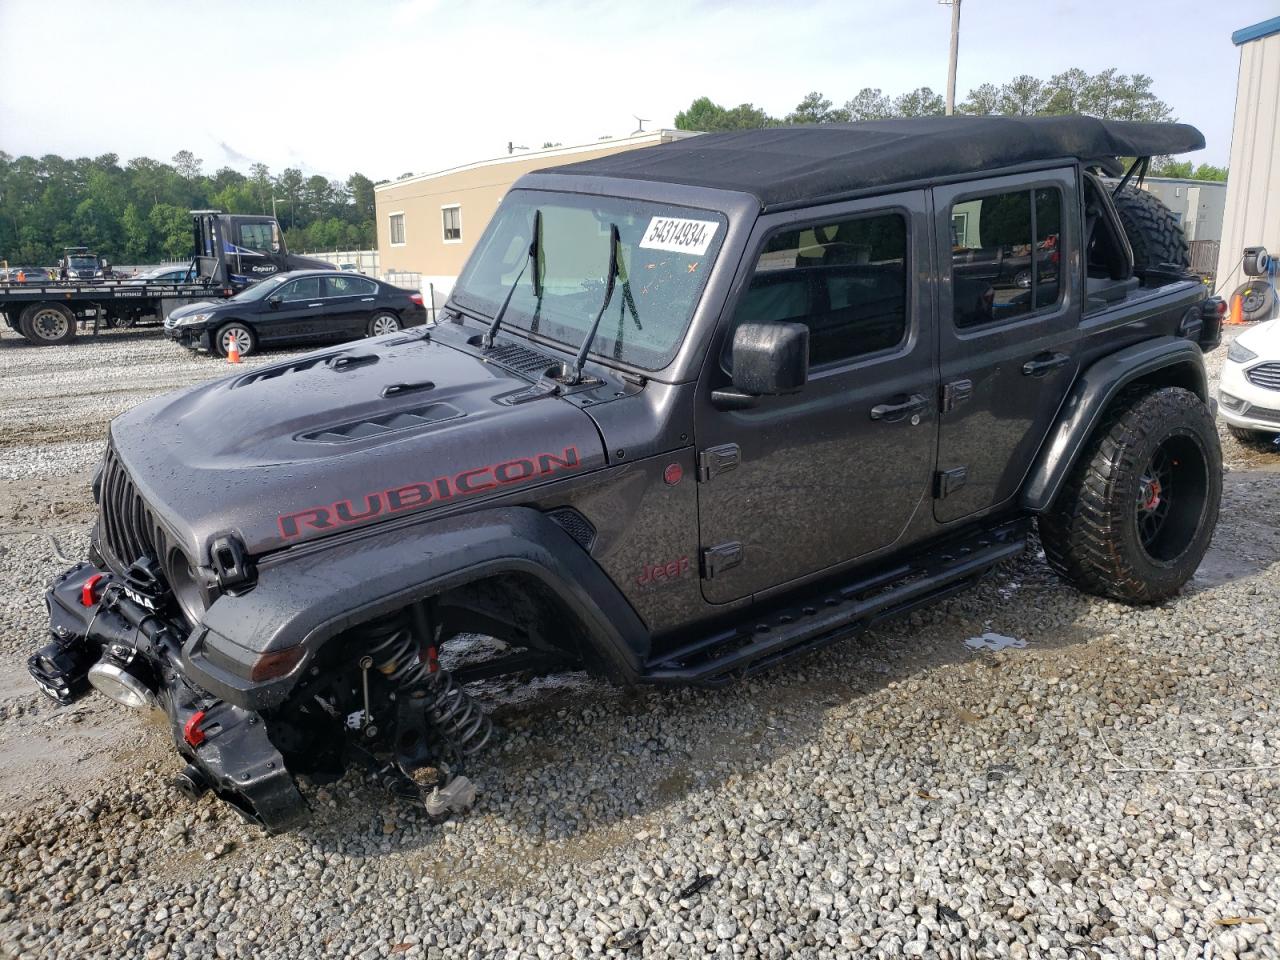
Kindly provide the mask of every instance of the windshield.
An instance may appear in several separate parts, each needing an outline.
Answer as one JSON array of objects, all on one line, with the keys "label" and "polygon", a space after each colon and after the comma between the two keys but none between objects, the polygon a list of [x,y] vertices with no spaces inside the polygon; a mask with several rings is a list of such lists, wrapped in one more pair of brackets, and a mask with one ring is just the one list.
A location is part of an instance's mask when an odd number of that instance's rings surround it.
[{"label": "windshield", "polygon": [[82,270],[96,270],[98,266],[96,259],[89,257],[80,257],[74,256],[69,258],[69,265],[71,269]]},{"label": "windshield", "polygon": [[289,277],[285,275],[280,275],[261,281],[247,288],[231,298],[231,300],[243,302],[260,300],[267,296],[273,291],[288,281]]},{"label": "windshield", "polygon": [[666,365],[675,355],[722,242],[726,223],[724,216],[710,211],[628,199],[523,191],[508,194],[484,234],[453,290],[453,299],[463,307],[492,318],[527,261],[535,209],[542,212],[542,239],[539,255],[543,295],[539,306],[531,268],[520,279],[503,320],[504,328],[518,327],[544,336],[577,350],[602,304],[608,271],[610,225],[617,225],[620,236],[619,276],[590,353],[652,371]]}]

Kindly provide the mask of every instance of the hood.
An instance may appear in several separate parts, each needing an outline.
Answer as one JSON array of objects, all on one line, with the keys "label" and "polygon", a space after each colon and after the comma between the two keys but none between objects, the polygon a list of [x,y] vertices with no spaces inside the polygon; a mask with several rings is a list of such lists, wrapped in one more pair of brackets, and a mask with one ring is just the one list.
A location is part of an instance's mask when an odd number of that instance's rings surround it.
[{"label": "hood", "polygon": [[1235,341],[1257,354],[1261,360],[1280,360],[1280,320],[1269,320],[1256,325],[1237,336]]},{"label": "hood", "polygon": [[112,421],[110,441],[147,504],[202,565],[210,542],[216,536],[235,532],[251,555],[397,517],[490,499],[605,465],[601,435],[586,412],[555,396],[513,405],[503,399],[528,387],[530,381],[466,351],[415,335],[403,334],[312,354],[148,401]]},{"label": "hood", "polygon": [[183,304],[173,308],[165,317],[163,326],[167,329],[173,329],[181,319],[202,312],[211,313],[224,305],[226,301],[199,300],[194,302]]}]

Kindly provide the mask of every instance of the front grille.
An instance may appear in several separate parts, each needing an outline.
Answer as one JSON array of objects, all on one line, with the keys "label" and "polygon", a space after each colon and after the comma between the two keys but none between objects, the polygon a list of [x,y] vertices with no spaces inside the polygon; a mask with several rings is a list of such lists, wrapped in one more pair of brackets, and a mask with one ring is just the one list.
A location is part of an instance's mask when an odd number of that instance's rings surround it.
[{"label": "front grille", "polygon": [[109,447],[104,459],[99,490],[99,538],[109,563],[123,570],[145,555],[162,561],[166,543],[165,536],[113,449]]},{"label": "front grille", "polygon": [[1245,371],[1245,376],[1254,385],[1268,389],[1280,390],[1280,362],[1270,362],[1257,365]]}]

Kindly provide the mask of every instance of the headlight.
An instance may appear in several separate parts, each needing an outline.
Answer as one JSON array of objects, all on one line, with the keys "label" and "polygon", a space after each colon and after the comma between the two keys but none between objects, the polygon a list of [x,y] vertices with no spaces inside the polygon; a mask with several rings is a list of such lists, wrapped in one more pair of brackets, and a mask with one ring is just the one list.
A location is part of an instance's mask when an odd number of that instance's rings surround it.
[{"label": "headlight", "polygon": [[199,623],[207,608],[205,595],[201,587],[197,570],[181,550],[173,550],[170,555],[167,573],[170,586],[176,600],[188,622],[192,626]]},{"label": "headlight", "polygon": [[206,312],[202,312],[179,318],[175,321],[175,325],[181,326],[198,324],[209,320],[212,314]]},{"label": "headlight", "polygon": [[1254,352],[1243,346],[1238,342],[1233,342],[1230,346],[1226,357],[1233,362],[1244,363],[1257,358],[1258,355]]}]

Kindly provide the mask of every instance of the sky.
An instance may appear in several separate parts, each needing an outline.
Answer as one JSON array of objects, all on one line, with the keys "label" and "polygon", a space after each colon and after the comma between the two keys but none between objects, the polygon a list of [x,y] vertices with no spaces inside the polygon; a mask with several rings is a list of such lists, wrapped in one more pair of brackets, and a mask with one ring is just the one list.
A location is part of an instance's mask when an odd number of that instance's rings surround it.
[{"label": "sky", "polygon": [[[339,179],[357,170],[376,180],[432,171],[506,154],[508,142],[537,149],[546,141],[572,145],[630,133],[644,116],[646,129],[673,126],[675,114],[703,94],[724,105],[748,102],[783,116],[809,91],[818,90],[839,105],[868,85],[893,95],[921,86],[945,89],[951,9],[932,0],[806,0],[800,3],[712,0],[620,2],[476,0],[221,0],[217,3],[133,0],[0,0],[0,149],[11,154],[171,158],[180,149],[192,150],[208,170],[265,163],[275,172],[289,166]],[[1158,5],[1097,0],[963,0],[957,92],[1027,73],[1043,78],[1072,67],[1149,74],[1156,94],[1206,134],[1206,149],[1185,159],[1227,164],[1239,58],[1230,33],[1280,13],[1278,0],[1166,0]]]}]

